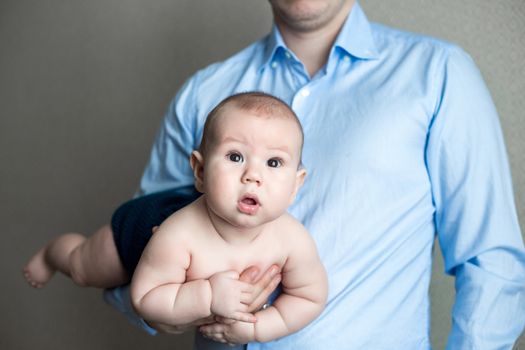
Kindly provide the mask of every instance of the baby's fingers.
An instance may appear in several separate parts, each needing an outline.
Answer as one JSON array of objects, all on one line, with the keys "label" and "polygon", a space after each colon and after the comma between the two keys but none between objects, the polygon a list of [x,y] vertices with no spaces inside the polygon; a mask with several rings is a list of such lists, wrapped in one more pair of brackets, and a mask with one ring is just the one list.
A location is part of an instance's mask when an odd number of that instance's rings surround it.
[{"label": "baby's fingers", "polygon": [[217,342],[226,343],[226,341],[224,335],[225,329],[226,331],[225,325],[221,324],[214,323],[214,324],[207,325],[199,327],[199,330],[205,337]]},{"label": "baby's fingers", "polygon": [[248,293],[252,294],[255,292],[255,288],[252,284],[245,282],[240,281],[236,282],[238,283],[239,290],[243,293]]},{"label": "baby's fingers", "polygon": [[253,295],[253,293],[247,292],[242,292],[240,296],[240,302],[243,304],[247,305],[247,306],[251,304],[254,298]]},{"label": "baby's fingers", "polygon": [[236,320],[220,316],[215,316],[214,318],[216,322],[222,324],[226,325],[230,325],[238,321],[236,321]]},{"label": "baby's fingers", "polygon": [[256,323],[257,321],[257,319],[254,314],[242,312],[235,312],[230,318],[238,321],[252,323]]}]

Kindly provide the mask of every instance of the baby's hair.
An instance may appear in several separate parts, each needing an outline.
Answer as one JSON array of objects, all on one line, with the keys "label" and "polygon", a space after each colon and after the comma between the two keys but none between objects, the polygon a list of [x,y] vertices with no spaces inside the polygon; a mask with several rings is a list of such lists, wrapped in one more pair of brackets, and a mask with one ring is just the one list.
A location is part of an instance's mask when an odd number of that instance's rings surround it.
[{"label": "baby's hair", "polygon": [[245,92],[232,95],[223,100],[209,113],[206,121],[204,127],[202,139],[198,150],[204,157],[211,141],[213,140],[213,135],[216,125],[216,121],[223,111],[226,106],[233,106],[247,112],[254,113],[257,117],[272,118],[277,118],[290,119],[297,124],[301,137],[301,151],[302,149],[304,136],[301,124],[296,114],[285,102],[278,98],[269,94],[261,92]]}]

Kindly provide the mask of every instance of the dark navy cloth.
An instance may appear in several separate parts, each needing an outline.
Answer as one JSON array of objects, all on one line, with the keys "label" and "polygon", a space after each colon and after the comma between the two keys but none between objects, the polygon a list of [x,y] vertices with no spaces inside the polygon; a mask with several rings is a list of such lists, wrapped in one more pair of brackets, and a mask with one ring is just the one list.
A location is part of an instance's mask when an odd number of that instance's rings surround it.
[{"label": "dark navy cloth", "polygon": [[200,194],[193,188],[183,188],[185,189],[170,190],[154,193],[128,201],[119,207],[112,216],[111,225],[113,231],[114,239],[121,261],[128,272],[132,275],[137,265],[142,253],[152,234],[152,228],[159,225],[169,216],[176,211],[194,201]]}]

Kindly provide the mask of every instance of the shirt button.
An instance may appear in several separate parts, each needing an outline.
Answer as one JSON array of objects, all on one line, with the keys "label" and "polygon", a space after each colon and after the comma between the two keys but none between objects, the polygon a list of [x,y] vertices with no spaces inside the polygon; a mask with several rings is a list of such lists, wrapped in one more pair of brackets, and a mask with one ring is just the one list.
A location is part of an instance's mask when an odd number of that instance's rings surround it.
[{"label": "shirt button", "polygon": [[291,54],[287,51],[285,51],[285,56],[288,60],[289,59],[291,58]]},{"label": "shirt button", "polygon": [[348,56],[344,56],[343,59],[343,61],[347,63],[350,62],[350,57]]},{"label": "shirt button", "polygon": [[274,61],[271,63],[271,67],[274,68],[278,67],[277,66],[277,62],[275,61]]},{"label": "shirt button", "polygon": [[308,89],[304,89],[301,91],[301,95],[304,97],[308,97],[310,95],[310,91]]}]

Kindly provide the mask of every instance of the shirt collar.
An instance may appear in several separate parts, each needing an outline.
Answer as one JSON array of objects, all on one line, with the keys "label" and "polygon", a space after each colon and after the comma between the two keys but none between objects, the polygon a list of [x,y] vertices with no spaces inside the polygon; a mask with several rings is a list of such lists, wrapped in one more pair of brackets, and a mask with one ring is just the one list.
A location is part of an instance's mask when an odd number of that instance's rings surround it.
[{"label": "shirt collar", "polygon": [[352,56],[361,59],[374,59],[379,58],[379,54],[375,42],[370,24],[358,1],[356,1],[335,42],[334,47],[338,47],[345,51]]},{"label": "shirt collar", "polygon": [[267,65],[270,65],[278,53],[283,50],[286,51],[288,50],[280,33],[277,27],[274,22],[271,33],[267,36],[266,41],[264,56],[261,67],[262,68]]},{"label": "shirt collar", "polygon": [[[378,58],[378,53],[372,33],[370,24],[358,1],[356,1],[338,36],[333,46],[340,48],[352,56],[362,59],[373,59]],[[276,25],[274,23],[271,33],[267,36],[266,41],[264,56],[261,67],[268,65],[275,59],[276,55],[282,51],[289,51]]]}]

